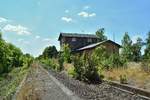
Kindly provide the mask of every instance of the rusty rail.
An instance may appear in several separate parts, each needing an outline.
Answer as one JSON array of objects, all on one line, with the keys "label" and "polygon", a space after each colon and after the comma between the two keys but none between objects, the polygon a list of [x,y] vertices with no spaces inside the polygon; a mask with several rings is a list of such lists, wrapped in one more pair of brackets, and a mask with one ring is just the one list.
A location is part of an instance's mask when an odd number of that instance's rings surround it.
[{"label": "rusty rail", "polygon": [[131,86],[127,84],[120,84],[119,82],[113,81],[109,81],[105,80],[105,82],[106,82],[112,86],[120,89],[124,91],[124,90],[131,93],[136,94],[142,97],[143,98],[147,99],[145,100],[150,100],[150,92],[143,89],[132,86]]}]

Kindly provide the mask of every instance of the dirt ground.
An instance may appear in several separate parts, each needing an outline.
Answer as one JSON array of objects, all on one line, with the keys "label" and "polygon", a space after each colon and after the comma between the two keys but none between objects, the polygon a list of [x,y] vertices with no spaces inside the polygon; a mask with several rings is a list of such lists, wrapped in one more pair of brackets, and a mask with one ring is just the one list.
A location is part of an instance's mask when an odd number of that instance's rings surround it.
[{"label": "dirt ground", "polygon": [[63,91],[62,90],[49,76],[49,74],[45,71],[47,70],[45,70],[37,64],[34,64],[25,81],[22,85],[17,95],[16,96],[16,100],[71,100],[73,99],[69,96]]}]

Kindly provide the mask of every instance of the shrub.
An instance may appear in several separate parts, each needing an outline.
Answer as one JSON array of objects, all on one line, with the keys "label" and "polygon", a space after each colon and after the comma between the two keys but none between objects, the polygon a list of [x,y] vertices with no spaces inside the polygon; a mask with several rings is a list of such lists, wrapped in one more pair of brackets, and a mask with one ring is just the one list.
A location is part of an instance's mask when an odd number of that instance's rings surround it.
[{"label": "shrub", "polygon": [[98,70],[97,63],[95,63],[94,57],[96,56],[91,56],[91,57],[85,53],[81,56],[82,57],[76,56],[74,59],[74,70],[76,74],[75,74],[77,79],[88,82],[96,83],[101,81],[100,77],[98,73]]},{"label": "shrub", "polygon": [[64,56],[63,58],[62,54],[59,54],[59,56],[58,60],[59,66],[58,70],[60,71],[64,70],[64,64],[63,66],[64,60]]},{"label": "shrub", "polygon": [[56,70],[57,70],[58,66],[54,61],[53,59],[42,59],[41,62],[46,65],[45,68],[49,70],[49,69]]},{"label": "shrub", "polygon": [[83,59],[83,55],[82,57],[76,56],[75,55],[73,59],[74,65],[74,70],[76,74],[75,78],[81,80],[83,79],[84,72]]},{"label": "shrub", "polygon": [[64,44],[66,45],[63,45],[63,51],[62,56],[64,57],[64,61],[68,63],[71,63],[71,51],[68,44]]},{"label": "shrub", "polygon": [[142,70],[144,70],[144,71],[149,73],[150,71],[150,61],[149,60],[145,60],[143,61],[142,62]]},{"label": "shrub", "polygon": [[75,69],[74,67],[69,67],[67,70],[68,75],[74,78],[75,78],[76,74]]},{"label": "shrub", "polygon": [[120,75],[120,83],[123,84],[127,84],[128,83],[127,80],[127,76],[125,75]]},{"label": "shrub", "polygon": [[118,55],[120,54],[113,54],[108,58],[107,62],[108,60],[107,65],[108,63],[108,69],[116,68],[123,67],[125,63],[126,62],[122,60],[124,59],[120,59],[122,58]]}]

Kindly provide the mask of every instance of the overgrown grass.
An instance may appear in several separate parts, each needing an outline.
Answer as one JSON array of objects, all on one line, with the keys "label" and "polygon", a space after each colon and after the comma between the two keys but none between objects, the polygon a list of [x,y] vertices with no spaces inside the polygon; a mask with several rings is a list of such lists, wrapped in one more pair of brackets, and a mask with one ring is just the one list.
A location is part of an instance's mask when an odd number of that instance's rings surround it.
[{"label": "overgrown grass", "polygon": [[108,80],[117,81],[119,82],[123,79],[120,79],[120,76],[125,76],[127,80],[127,83],[133,86],[137,86],[135,87],[146,89],[150,91],[150,73],[145,72],[141,67],[137,66],[129,66],[131,67],[121,68],[115,68],[111,70],[108,71],[108,70],[103,71],[103,75],[104,74],[106,79]]},{"label": "overgrown grass", "polygon": [[9,97],[15,93],[17,88],[22,80],[29,70],[29,67],[23,66],[24,67],[13,68],[13,70],[7,74],[4,74],[0,76],[0,98],[5,98]]},{"label": "overgrown grass", "polygon": [[40,59],[39,61],[43,64],[47,65],[43,67],[48,70],[50,69],[55,70],[57,70],[59,66],[58,61],[57,59]]}]

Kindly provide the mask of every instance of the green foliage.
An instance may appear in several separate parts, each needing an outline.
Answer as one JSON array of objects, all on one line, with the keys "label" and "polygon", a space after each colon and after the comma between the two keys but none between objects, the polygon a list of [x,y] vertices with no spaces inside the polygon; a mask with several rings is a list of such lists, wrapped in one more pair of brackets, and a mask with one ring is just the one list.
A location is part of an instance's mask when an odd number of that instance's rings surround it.
[{"label": "green foliage", "polygon": [[67,71],[68,75],[71,77],[75,78],[77,76],[75,71],[74,67],[69,67]]},{"label": "green foliage", "polygon": [[0,41],[2,38],[2,32],[0,30]]},{"label": "green foliage", "polygon": [[44,59],[49,58],[56,58],[58,53],[56,47],[54,46],[48,46],[50,47],[46,47],[43,52],[42,57],[46,58]]},{"label": "green foliage", "polygon": [[63,45],[63,51],[62,56],[64,57],[64,61],[68,63],[72,62],[71,61],[71,49],[70,49],[68,44],[64,44],[66,45]]},{"label": "green foliage", "polygon": [[141,61],[142,56],[141,53],[141,49],[143,44],[142,43],[142,39],[141,38],[137,38],[136,44],[135,42],[132,46],[132,60],[136,62]]},{"label": "green foliage", "polygon": [[112,55],[108,58],[107,62],[108,60],[107,64],[108,68],[107,69],[117,68],[122,67],[123,67],[126,62],[125,63],[124,59],[123,59],[118,55],[120,54],[110,54]]},{"label": "green foliage", "polygon": [[143,70],[148,73],[150,73],[150,60],[148,58],[147,60],[143,60],[142,63],[142,68],[141,66],[142,70]]},{"label": "green foliage", "polygon": [[[28,63],[29,62],[24,62],[25,57],[20,49],[14,46],[13,44],[5,42],[2,38],[1,36],[0,43],[0,74],[4,73],[8,73],[8,72],[15,67],[19,67],[23,66],[24,63]],[[32,58],[33,60],[33,57]]]},{"label": "green foliage", "polygon": [[104,34],[105,34],[105,29],[103,28],[101,28],[96,31],[96,35],[99,37],[99,41],[103,41],[108,39],[107,38]]},{"label": "green foliage", "polygon": [[149,31],[148,36],[146,40],[146,47],[144,55],[144,59],[150,59],[150,33]]},{"label": "green foliage", "polygon": [[131,41],[130,37],[127,32],[126,32],[123,38],[122,43],[122,48],[123,46],[122,50],[121,54],[122,52],[122,56],[125,60],[130,61],[132,60],[132,39]]},{"label": "green foliage", "polygon": [[107,55],[105,46],[99,46],[101,47],[97,47],[92,54],[93,58],[93,60],[98,66],[104,68],[102,67],[107,67],[106,62],[106,61],[108,57],[108,55]]},{"label": "green foliage", "polygon": [[58,67],[57,63],[55,63],[54,59],[41,59],[40,62],[46,65],[45,68],[49,70],[49,69],[56,70],[58,69]]},{"label": "green foliage", "polygon": [[98,59],[93,58],[96,57],[92,54],[91,58],[88,54],[84,53],[81,57],[77,56],[74,57],[74,70],[76,74],[74,75],[76,75],[75,78],[76,78],[83,81],[95,83],[96,82],[100,82],[101,80],[99,75],[98,74],[98,67],[97,63],[94,62]]},{"label": "green foliage", "polygon": [[128,83],[127,80],[128,82],[127,77],[126,75],[120,75],[120,83],[123,84],[127,84]]},{"label": "green foliage", "polygon": [[59,69],[57,70],[61,71],[64,70],[64,64],[63,66],[64,62],[64,58],[61,52],[59,55],[58,61],[59,65]]},{"label": "green foliage", "polygon": [[76,76],[73,76],[77,79],[82,80],[84,79],[84,73],[85,69],[83,65],[84,60],[83,57],[85,56],[79,57],[81,56],[74,56],[73,60],[74,64],[74,70],[76,74]]},{"label": "green foliage", "polygon": [[[5,97],[10,97],[8,96],[14,95],[15,92],[18,86],[22,80],[29,70],[28,66],[22,66],[24,67],[20,67],[12,69],[9,73],[10,74],[8,74],[5,76],[1,76],[2,79],[0,81],[0,88],[1,86],[0,91],[0,96]],[[5,100],[6,98],[3,99]]]}]

